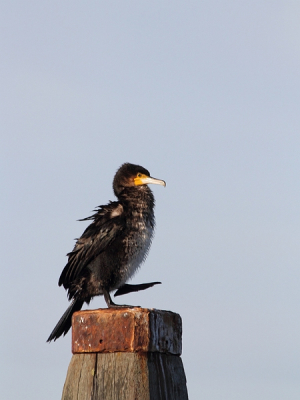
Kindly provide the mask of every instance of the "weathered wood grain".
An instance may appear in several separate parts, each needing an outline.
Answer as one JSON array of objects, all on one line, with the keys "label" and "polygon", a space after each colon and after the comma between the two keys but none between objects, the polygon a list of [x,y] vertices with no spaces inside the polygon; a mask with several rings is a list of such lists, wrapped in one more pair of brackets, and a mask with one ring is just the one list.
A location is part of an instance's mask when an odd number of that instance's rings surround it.
[{"label": "weathered wood grain", "polygon": [[104,399],[111,400],[130,400],[128,399],[135,400],[141,399],[150,400],[148,381],[147,355],[138,353],[113,353],[109,354],[97,354],[97,373],[94,380],[92,400]]},{"label": "weathered wood grain", "polygon": [[185,375],[181,357],[174,355],[170,355],[159,353],[148,353],[148,365],[149,385],[150,399],[153,400],[157,399],[158,400],[164,399],[165,400],[188,400],[188,395]]},{"label": "weathered wood grain", "polygon": [[68,370],[66,379],[63,390],[62,399],[67,400],[92,400],[92,392],[97,360],[97,356],[94,352],[94,354],[79,354],[72,357]]},{"label": "weathered wood grain", "polygon": [[178,400],[188,400],[188,396],[186,386],[186,380],[181,359],[179,356],[156,353],[132,353],[116,352],[118,353],[78,354],[73,355],[68,371],[66,380],[63,391],[62,400]]}]

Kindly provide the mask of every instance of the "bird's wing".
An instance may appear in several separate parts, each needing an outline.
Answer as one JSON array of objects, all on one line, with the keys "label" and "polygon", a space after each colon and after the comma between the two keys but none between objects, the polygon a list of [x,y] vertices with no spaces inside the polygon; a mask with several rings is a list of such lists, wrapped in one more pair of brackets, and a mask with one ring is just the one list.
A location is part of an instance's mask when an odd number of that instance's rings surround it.
[{"label": "bird's wing", "polygon": [[86,229],[81,237],[78,239],[72,252],[68,253],[68,262],[62,272],[59,281],[59,286],[63,285],[67,289],[80,274],[83,269],[96,257],[102,252],[123,232],[124,226],[123,208],[119,203],[115,202],[110,204],[107,206],[101,206],[95,215],[89,218],[95,220]]}]

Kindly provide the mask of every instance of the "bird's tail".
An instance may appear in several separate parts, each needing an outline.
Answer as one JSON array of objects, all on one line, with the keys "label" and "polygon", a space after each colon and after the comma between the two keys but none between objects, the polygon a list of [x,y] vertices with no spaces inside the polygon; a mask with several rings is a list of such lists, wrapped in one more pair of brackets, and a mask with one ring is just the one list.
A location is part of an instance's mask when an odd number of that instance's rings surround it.
[{"label": "bird's tail", "polygon": [[66,335],[66,334],[69,330],[71,327],[72,322],[72,317],[73,313],[80,310],[81,309],[84,302],[83,300],[75,299],[73,301],[65,312],[60,319],[55,327],[47,340],[47,342],[51,342],[53,339],[54,341],[57,339],[62,335]]}]

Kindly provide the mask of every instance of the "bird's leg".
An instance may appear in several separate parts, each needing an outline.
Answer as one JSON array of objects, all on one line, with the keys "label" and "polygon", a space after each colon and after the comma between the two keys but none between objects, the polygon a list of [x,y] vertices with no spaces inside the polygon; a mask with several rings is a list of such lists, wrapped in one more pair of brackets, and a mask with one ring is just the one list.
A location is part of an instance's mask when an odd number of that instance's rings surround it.
[{"label": "bird's leg", "polygon": [[157,284],[161,284],[161,282],[149,282],[151,283],[137,284],[136,285],[130,284],[124,284],[118,288],[118,289],[114,295],[115,297],[118,296],[133,292],[134,292],[147,289]]},{"label": "bird's leg", "polygon": [[122,308],[127,307],[131,308],[140,307],[138,306],[125,305],[120,305],[116,304],[113,302],[109,293],[104,287],[102,287],[102,291],[104,296],[104,298],[109,309],[110,308]]},{"label": "bird's leg", "polygon": [[110,295],[108,291],[102,287],[102,291],[103,291],[104,298],[109,309],[110,308],[116,306],[116,305],[112,300]]}]

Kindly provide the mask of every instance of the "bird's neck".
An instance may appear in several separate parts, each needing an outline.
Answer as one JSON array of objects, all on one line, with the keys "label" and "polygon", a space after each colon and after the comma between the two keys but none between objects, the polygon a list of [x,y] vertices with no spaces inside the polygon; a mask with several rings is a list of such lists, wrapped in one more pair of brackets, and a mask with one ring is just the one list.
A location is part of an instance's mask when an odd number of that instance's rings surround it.
[{"label": "bird's neck", "polygon": [[138,212],[142,214],[146,214],[153,213],[155,203],[153,194],[149,187],[145,185],[142,186],[125,188],[119,197],[119,200],[128,211]]}]

